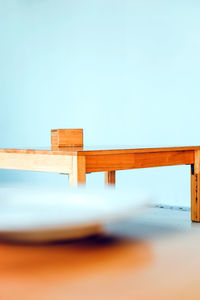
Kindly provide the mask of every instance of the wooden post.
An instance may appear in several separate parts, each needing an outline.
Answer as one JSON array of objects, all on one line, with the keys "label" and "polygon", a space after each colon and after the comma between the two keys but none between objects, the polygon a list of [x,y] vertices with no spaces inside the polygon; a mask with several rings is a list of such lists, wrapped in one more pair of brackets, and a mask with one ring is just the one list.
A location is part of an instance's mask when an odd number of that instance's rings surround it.
[{"label": "wooden post", "polygon": [[200,222],[200,150],[195,150],[194,153],[194,164],[191,165],[191,220],[196,222]]},{"label": "wooden post", "polygon": [[109,171],[105,172],[105,184],[114,186],[115,184],[115,171]]},{"label": "wooden post", "polygon": [[80,184],[85,184],[86,182],[86,169],[85,156],[73,156],[72,159],[72,170],[69,174],[69,182],[70,186],[76,186]]}]

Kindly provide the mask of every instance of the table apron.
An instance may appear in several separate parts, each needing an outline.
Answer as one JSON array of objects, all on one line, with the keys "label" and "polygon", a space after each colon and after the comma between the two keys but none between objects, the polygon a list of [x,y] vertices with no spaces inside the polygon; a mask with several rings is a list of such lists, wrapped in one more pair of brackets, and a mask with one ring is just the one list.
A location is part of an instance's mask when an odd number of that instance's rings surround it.
[{"label": "table apron", "polygon": [[187,151],[177,151],[155,152],[138,153],[118,154],[111,154],[107,155],[103,154],[97,155],[86,155],[86,172],[88,173],[92,172],[96,172],[116,170],[121,170],[141,168],[159,167],[164,166],[183,165],[194,164],[194,150],[189,150]]},{"label": "table apron", "polygon": [[8,169],[23,170],[34,171],[45,172],[64,173],[69,174],[72,170],[72,156],[68,155],[64,155],[34,154],[11,153],[0,153],[0,169]]}]

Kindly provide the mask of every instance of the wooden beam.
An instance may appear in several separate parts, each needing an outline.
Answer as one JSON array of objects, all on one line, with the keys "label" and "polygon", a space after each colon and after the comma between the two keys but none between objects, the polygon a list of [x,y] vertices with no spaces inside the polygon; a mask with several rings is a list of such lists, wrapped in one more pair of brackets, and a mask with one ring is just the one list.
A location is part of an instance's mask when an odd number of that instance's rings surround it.
[{"label": "wooden beam", "polygon": [[5,169],[26,170],[30,171],[49,172],[62,173],[67,174],[71,172],[72,168],[72,156],[68,155],[62,155],[40,154],[33,154],[11,153],[1,153],[0,151],[0,169]]},{"label": "wooden beam", "polygon": [[121,170],[141,168],[158,167],[164,166],[183,165],[192,164],[194,161],[194,151],[173,151],[146,153],[121,154],[99,155],[86,155],[86,172],[96,172],[117,170]]}]

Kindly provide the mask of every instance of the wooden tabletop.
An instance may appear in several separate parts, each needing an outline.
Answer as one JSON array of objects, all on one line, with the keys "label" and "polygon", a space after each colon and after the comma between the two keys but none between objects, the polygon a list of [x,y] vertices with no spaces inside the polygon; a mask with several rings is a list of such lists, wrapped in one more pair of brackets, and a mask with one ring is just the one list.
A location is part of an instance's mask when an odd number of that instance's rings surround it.
[{"label": "wooden tabletop", "polygon": [[120,234],[108,235],[75,242],[44,245],[31,245],[9,244],[1,242],[0,247],[0,299],[4,300],[19,299],[33,299],[42,300],[49,299],[64,300],[68,299],[72,300],[85,299],[89,300],[102,299],[124,299],[128,300],[139,299],[165,299],[169,300],[199,299],[199,293],[200,243],[199,234],[182,234],[149,241],[135,239],[131,236],[129,228],[129,238],[124,238]]},{"label": "wooden tabletop", "polygon": [[133,145],[125,146],[121,145],[111,146],[94,146],[72,147],[45,147],[43,148],[37,147],[33,149],[27,148],[1,148],[0,153],[13,153],[36,154],[44,154],[67,155],[88,155],[109,154],[120,154],[125,153],[123,154],[134,153],[162,152],[177,151],[189,151],[200,150],[200,146],[151,146]]}]

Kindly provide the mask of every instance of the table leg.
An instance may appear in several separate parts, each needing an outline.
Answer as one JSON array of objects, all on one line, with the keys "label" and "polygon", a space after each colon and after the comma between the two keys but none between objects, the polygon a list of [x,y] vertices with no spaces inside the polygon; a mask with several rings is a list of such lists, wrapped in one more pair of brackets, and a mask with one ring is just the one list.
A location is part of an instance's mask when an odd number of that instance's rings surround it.
[{"label": "table leg", "polygon": [[195,164],[191,165],[191,220],[196,222],[200,222],[200,151],[196,149],[195,154],[194,163]]},{"label": "table leg", "polygon": [[115,185],[115,171],[109,171],[105,172],[105,184],[111,185]]},{"label": "table leg", "polygon": [[80,184],[85,184],[86,182],[86,168],[85,157],[83,156],[73,156],[72,159],[72,170],[69,174],[69,182],[70,186],[76,186]]}]

